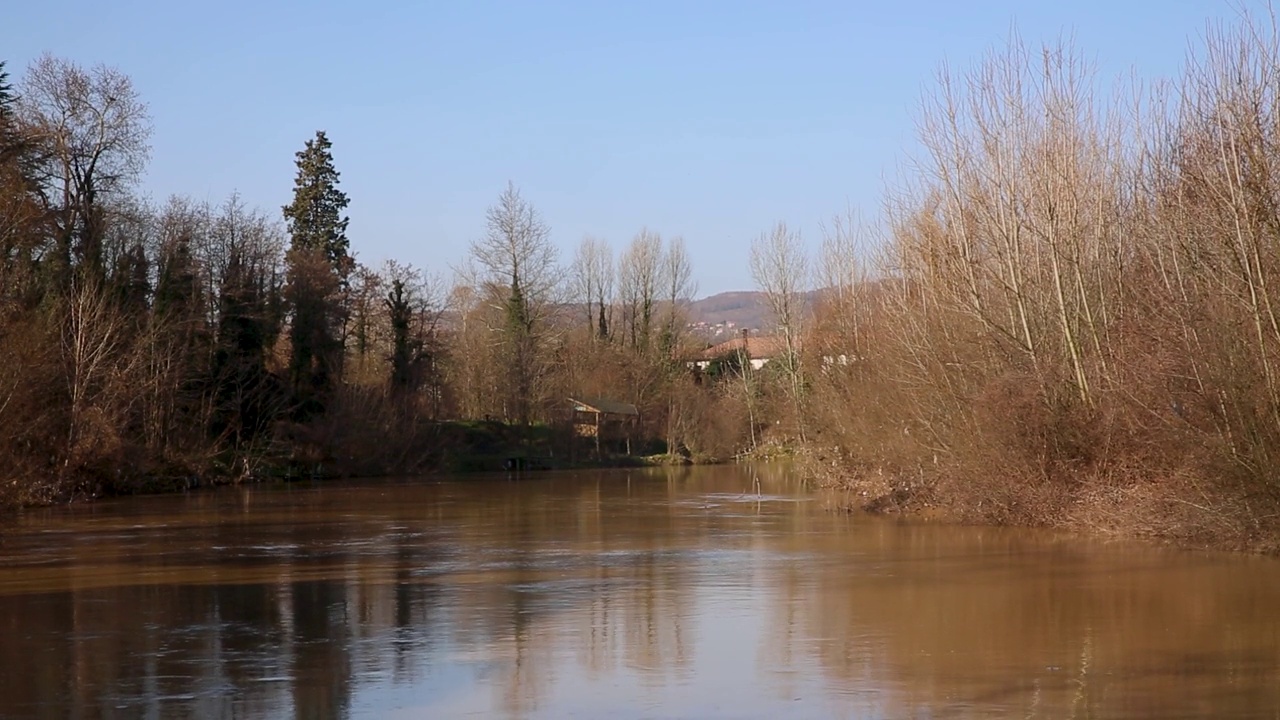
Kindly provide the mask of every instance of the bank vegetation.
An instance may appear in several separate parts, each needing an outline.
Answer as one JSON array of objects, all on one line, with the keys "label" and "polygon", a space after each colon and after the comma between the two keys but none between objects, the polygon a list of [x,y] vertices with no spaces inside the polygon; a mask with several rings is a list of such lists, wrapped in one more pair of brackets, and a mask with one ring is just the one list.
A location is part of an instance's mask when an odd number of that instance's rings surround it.
[{"label": "bank vegetation", "polygon": [[1212,28],[1180,78],[1163,84],[1101,83],[1080,52],[1068,45],[1029,46],[1018,40],[965,71],[944,70],[920,114],[920,136],[925,152],[903,188],[890,192],[879,255],[870,265],[853,262],[844,226],[828,239],[843,277],[830,279],[815,314],[808,373],[814,471],[851,489],[855,503],[875,509],[915,511],[967,521],[1079,528],[1218,546],[1280,549],[1280,102],[1280,51],[1273,17]]}]

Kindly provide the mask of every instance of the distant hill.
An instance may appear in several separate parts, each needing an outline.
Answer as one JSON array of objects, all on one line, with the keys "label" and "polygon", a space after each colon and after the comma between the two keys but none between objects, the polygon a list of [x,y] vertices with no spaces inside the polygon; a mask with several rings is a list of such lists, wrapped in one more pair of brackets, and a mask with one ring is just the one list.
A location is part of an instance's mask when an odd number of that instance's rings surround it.
[{"label": "distant hill", "polygon": [[722,324],[732,322],[738,328],[745,327],[758,330],[769,321],[771,314],[765,294],[757,291],[731,291],[717,294],[692,302],[688,307],[689,323]]},{"label": "distant hill", "polygon": [[[765,293],[757,291],[728,291],[691,302],[687,309],[689,321],[695,334],[711,342],[719,342],[736,336],[745,328],[754,333],[763,332],[772,327],[773,317]],[[805,301],[809,302],[816,296],[816,292],[805,293]]]},{"label": "distant hill", "polygon": [[[692,301],[686,307],[686,315],[693,334],[712,344],[738,337],[743,329],[749,330],[753,335],[772,332],[772,313],[765,294],[758,291],[727,291]],[[582,304],[566,303],[560,306],[565,311],[560,319],[571,318],[568,322],[581,322],[585,309]],[[457,319],[453,311],[444,313],[442,321],[447,327]],[[805,303],[811,302],[817,295],[816,290],[804,294]],[[615,316],[615,322],[621,321]]]}]

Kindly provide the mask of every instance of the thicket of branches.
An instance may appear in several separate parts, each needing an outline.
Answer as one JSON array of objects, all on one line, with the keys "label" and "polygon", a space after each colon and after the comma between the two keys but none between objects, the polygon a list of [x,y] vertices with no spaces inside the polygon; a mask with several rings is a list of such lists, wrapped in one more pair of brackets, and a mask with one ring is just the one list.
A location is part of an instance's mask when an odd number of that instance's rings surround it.
[{"label": "thicket of branches", "polygon": [[857,236],[846,224],[835,229],[828,245],[841,276],[828,279],[812,337],[811,388],[823,471],[844,478],[876,507],[902,505],[975,520],[1081,527],[1219,543],[1275,547],[1280,517],[1280,55],[1274,23],[1247,22],[1234,29],[1214,29],[1180,81],[1140,91],[1109,93],[1070,46],[1028,47],[1018,41],[964,73],[944,72],[919,126],[928,152],[912,187],[893,196],[882,255],[867,282],[849,250]]}]

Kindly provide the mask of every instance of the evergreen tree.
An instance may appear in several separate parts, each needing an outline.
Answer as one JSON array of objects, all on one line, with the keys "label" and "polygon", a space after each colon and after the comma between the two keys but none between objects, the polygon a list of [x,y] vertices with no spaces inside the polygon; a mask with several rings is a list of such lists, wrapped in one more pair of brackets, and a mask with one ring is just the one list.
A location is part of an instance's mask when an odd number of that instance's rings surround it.
[{"label": "evergreen tree", "polygon": [[216,388],[210,388],[211,341],[207,307],[198,265],[192,254],[190,239],[183,234],[165,248],[157,259],[158,270],[151,315],[156,323],[157,339],[172,349],[173,356],[178,358],[178,378],[171,403],[176,435],[204,437],[203,420],[197,420],[210,393],[216,393]]},{"label": "evergreen tree", "polygon": [[160,255],[154,295],[152,313],[168,337],[182,348],[185,357],[183,370],[193,386],[205,379],[210,371],[211,336],[208,317],[210,313],[199,267],[192,253],[190,239],[184,236],[179,238]]},{"label": "evergreen tree", "polygon": [[288,273],[287,298],[292,314],[289,330],[291,344],[290,377],[296,395],[298,420],[304,420],[324,410],[326,397],[334,381],[340,376],[343,345],[340,333],[342,309],[337,299],[340,294],[339,280],[323,255],[317,250],[294,248],[288,254]]},{"label": "evergreen tree", "polygon": [[[14,91],[4,61],[0,61],[0,166],[12,164],[10,168],[17,171],[17,178],[26,191],[31,193],[35,191],[36,164],[38,157],[36,144],[31,137],[19,131],[17,120],[17,105],[18,97]],[[12,191],[13,187],[5,190]]]},{"label": "evergreen tree", "polygon": [[236,247],[231,252],[219,291],[218,354],[223,364],[231,360],[246,360],[258,365],[264,357],[264,336],[261,319],[261,301],[253,276],[253,268],[243,259],[243,253]]},{"label": "evergreen tree", "polygon": [[201,285],[191,250],[190,239],[184,236],[177,239],[169,249],[161,255],[154,301],[154,311],[157,316],[182,320],[202,311]]},{"label": "evergreen tree", "polygon": [[264,315],[263,319],[264,347],[270,348],[275,346],[283,330],[288,313],[288,304],[285,294],[285,279],[277,268],[273,267],[269,274],[262,275],[260,288],[263,298]]},{"label": "evergreen tree", "polygon": [[404,279],[397,278],[392,280],[392,285],[385,302],[392,331],[391,386],[393,393],[400,395],[406,395],[415,389],[415,354],[411,339],[411,327],[413,316],[413,306],[411,294]]},{"label": "evergreen tree", "polygon": [[334,166],[330,143],[324,131],[317,131],[315,138],[306,142],[304,149],[296,154],[297,171],[293,202],[283,207],[283,211],[294,249],[322,251],[343,283],[347,282],[354,265],[349,253],[349,243],[346,233],[349,220],[343,213],[349,204],[346,194],[339,189],[340,175]]},{"label": "evergreen tree", "polygon": [[323,401],[333,381],[341,376],[346,305],[344,301],[354,263],[350,256],[346,231],[348,219],[342,214],[348,204],[347,196],[338,188],[339,174],[334,167],[330,142],[322,130],[296,154],[297,172],[293,202],[283,208],[291,240],[288,262],[288,299],[293,313],[290,328],[291,349],[290,370],[301,417],[323,411]]},{"label": "evergreen tree", "polygon": [[518,272],[513,272],[506,310],[507,330],[510,354],[507,365],[510,377],[510,386],[513,391],[511,401],[514,417],[523,425],[528,425],[531,415],[531,401],[532,381],[529,369],[532,363],[534,351],[533,323],[528,301],[521,283]]},{"label": "evergreen tree", "polygon": [[[0,191],[12,197],[8,198],[11,203],[16,196],[26,195],[29,205],[35,201],[38,189],[36,164],[39,158],[36,142],[31,136],[20,131],[17,122],[16,109],[18,97],[14,91],[4,62],[0,60]],[[35,208],[29,206],[22,209],[29,212]]]},{"label": "evergreen tree", "polygon": [[265,368],[265,352],[267,332],[265,317],[265,300],[251,264],[245,261],[242,252],[233,247],[219,291],[219,310],[216,353],[214,362],[215,394],[214,435],[225,437],[233,447],[252,439],[265,430],[273,418],[270,409],[270,377]]},{"label": "evergreen tree", "polygon": [[22,299],[21,304],[29,307],[45,295],[38,281],[38,266],[39,250],[47,214],[37,179],[37,148],[32,138],[19,131],[16,120],[17,97],[13,91],[4,63],[0,60],[0,295]]},{"label": "evergreen tree", "polygon": [[136,323],[141,324],[147,316],[151,291],[150,280],[150,263],[142,244],[135,242],[124,254],[115,269],[113,280],[121,309]]},{"label": "evergreen tree", "polygon": [[0,61],[0,133],[4,132],[7,127],[12,123],[17,98],[13,90],[4,61]]}]

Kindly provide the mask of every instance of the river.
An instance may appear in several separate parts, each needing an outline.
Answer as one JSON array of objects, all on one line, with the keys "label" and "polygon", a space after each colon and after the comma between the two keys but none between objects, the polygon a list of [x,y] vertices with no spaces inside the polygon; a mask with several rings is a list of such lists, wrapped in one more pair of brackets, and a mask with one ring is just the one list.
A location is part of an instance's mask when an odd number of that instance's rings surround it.
[{"label": "river", "polygon": [[29,511],[0,523],[0,718],[965,718],[1280,717],[1280,561],[1268,557],[1180,551],[1037,531],[947,526],[832,512],[836,497],[806,493],[782,467],[721,467],[530,474],[520,479],[497,477],[244,487]]}]

